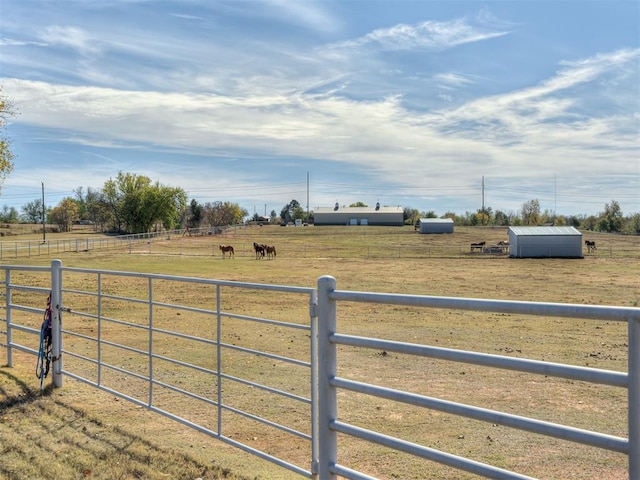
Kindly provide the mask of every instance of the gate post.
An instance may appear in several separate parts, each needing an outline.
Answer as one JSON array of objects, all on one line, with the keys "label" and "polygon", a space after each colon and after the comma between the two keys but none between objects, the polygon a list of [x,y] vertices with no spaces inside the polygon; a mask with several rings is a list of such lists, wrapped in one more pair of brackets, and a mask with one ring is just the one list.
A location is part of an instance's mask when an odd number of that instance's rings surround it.
[{"label": "gate post", "polygon": [[337,418],[337,396],[335,387],[330,386],[331,380],[336,376],[336,346],[330,340],[330,335],[336,332],[336,302],[330,298],[330,293],[335,290],[336,282],[335,278],[331,276],[323,276],[318,279],[318,340],[317,357],[313,360],[317,362],[318,374],[318,471],[319,480],[336,480],[337,476],[329,471],[337,462],[337,433],[329,426]]},{"label": "gate post", "polygon": [[637,315],[635,318],[628,318],[628,398],[628,420],[629,450],[628,454],[629,468],[629,480],[640,478],[640,319]]},{"label": "gate post", "polygon": [[63,381],[62,371],[63,367],[62,356],[62,327],[61,323],[62,299],[62,262],[59,260],[53,260],[51,264],[51,308],[52,316],[51,320],[52,330],[52,350],[53,372],[53,384],[55,388],[62,387]]},{"label": "gate post", "polygon": [[12,344],[12,311],[11,304],[12,306],[11,291],[11,271],[8,267],[5,271],[5,294],[6,316],[6,322],[7,332],[6,336],[7,342],[7,367],[13,367]]}]

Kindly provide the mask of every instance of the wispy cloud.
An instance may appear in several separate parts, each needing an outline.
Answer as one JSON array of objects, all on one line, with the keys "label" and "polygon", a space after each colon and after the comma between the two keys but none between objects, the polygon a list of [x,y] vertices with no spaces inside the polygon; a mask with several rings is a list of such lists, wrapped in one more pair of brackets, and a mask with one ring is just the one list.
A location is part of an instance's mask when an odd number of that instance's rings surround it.
[{"label": "wispy cloud", "polygon": [[83,55],[93,55],[99,53],[101,49],[98,41],[92,37],[89,33],[82,29],[77,27],[72,26],[50,25],[40,35],[41,39],[50,45],[55,46],[60,46],[70,48]]},{"label": "wispy cloud", "polygon": [[42,42],[30,41],[16,39],[6,38],[0,38],[0,46],[35,46],[40,47],[48,45]]},{"label": "wispy cloud", "polygon": [[433,76],[433,78],[438,84],[441,88],[448,89],[452,89],[462,87],[471,84],[475,81],[468,77],[470,76],[452,72],[447,72],[445,73],[439,73]]},{"label": "wispy cloud", "polygon": [[[626,121],[617,114],[586,117],[579,97],[557,95],[573,86],[595,81],[623,64],[637,60],[637,52],[628,51],[596,56],[566,65],[563,69],[537,86],[469,101],[460,107],[423,114],[413,112],[405,107],[403,97],[395,95],[376,100],[356,101],[341,96],[339,89],[320,95],[294,91],[273,95],[259,94],[231,97],[222,95],[126,91],[91,87],[81,88],[15,80],[5,80],[7,88],[21,93],[17,100],[38,107],[25,109],[24,121],[50,128],[63,128],[77,133],[75,140],[92,146],[108,140],[113,146],[152,145],[159,149],[169,148],[189,154],[214,154],[221,151],[231,155],[280,156],[322,160],[349,165],[362,165],[392,181],[413,187],[423,178],[448,178],[451,164],[465,165],[465,176],[500,172],[516,161],[521,172],[537,173],[545,164],[557,171],[585,171],[585,163],[595,170],[623,152],[637,152],[637,132],[618,129]],[[468,80],[463,75],[443,74],[451,83],[465,84]],[[631,173],[638,169],[631,164],[626,167],[618,162],[616,171]],[[403,172],[412,171],[408,178]]]},{"label": "wispy cloud", "polygon": [[[500,20],[488,8],[473,16],[465,8],[448,6],[437,15],[417,1],[410,8],[382,2],[392,21],[381,15],[356,15],[360,7],[330,2],[269,0],[260,2],[131,2],[69,3],[64,11],[42,2],[48,13],[27,28],[4,18],[3,91],[10,94],[23,113],[16,121],[28,131],[16,144],[74,152],[57,158],[89,164],[101,156],[111,159],[102,163],[100,174],[120,168],[175,182],[188,190],[204,188],[216,177],[216,185],[242,185],[254,194],[254,184],[310,164],[328,177],[334,172],[355,182],[415,198],[415,193],[455,183],[453,196],[474,186],[482,175],[532,177],[553,172],[573,179],[577,173],[637,175],[640,110],[637,85],[640,48],[609,47],[576,60],[576,52],[588,52],[588,47],[573,48],[573,37],[561,45],[543,41],[531,49],[532,25]],[[532,51],[543,56],[520,63]],[[489,41],[512,34],[509,42]],[[518,10],[504,7],[501,14]],[[496,80],[502,72],[514,73]]]},{"label": "wispy cloud", "polygon": [[351,49],[369,47],[385,50],[441,49],[449,48],[467,43],[477,42],[506,35],[508,31],[492,31],[486,27],[482,27],[471,24],[465,19],[446,22],[427,21],[412,25],[406,24],[399,24],[389,28],[377,29],[359,38],[329,45],[328,50]]}]

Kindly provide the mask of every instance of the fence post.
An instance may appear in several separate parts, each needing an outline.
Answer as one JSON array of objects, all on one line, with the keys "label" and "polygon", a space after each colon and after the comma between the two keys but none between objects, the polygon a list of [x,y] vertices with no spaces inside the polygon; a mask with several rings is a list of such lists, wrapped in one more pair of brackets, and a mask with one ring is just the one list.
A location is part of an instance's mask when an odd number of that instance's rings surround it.
[{"label": "fence post", "polygon": [[318,426],[319,416],[317,415],[318,403],[318,363],[316,360],[318,356],[318,294],[317,290],[312,290],[309,301],[310,323],[310,332],[311,336],[310,349],[311,377],[311,436],[312,454],[311,471],[313,479],[317,479],[318,471],[318,447],[319,443],[318,438]]},{"label": "fence post", "polygon": [[62,262],[59,260],[53,260],[51,264],[51,303],[52,317],[51,321],[52,329],[52,350],[53,372],[53,383],[56,388],[62,387],[63,381],[62,371],[63,367],[62,354],[62,320],[61,316],[62,306]]},{"label": "fence post", "polygon": [[12,301],[11,296],[11,271],[8,267],[5,271],[5,302],[6,308],[7,346],[7,367],[13,367],[12,354],[12,312],[11,305]]},{"label": "fence post", "polygon": [[323,276],[318,279],[318,339],[317,358],[313,359],[317,363],[318,375],[318,403],[316,415],[318,416],[318,475],[320,480],[336,480],[337,476],[329,471],[337,462],[337,433],[331,429],[330,423],[337,418],[337,398],[336,389],[329,384],[336,374],[336,345],[330,342],[330,335],[336,331],[336,302],[330,298],[330,293],[335,290],[336,282],[335,278],[330,276]]},{"label": "fence post", "polygon": [[640,318],[628,318],[628,420],[629,450],[628,454],[629,464],[629,480],[640,478]]}]

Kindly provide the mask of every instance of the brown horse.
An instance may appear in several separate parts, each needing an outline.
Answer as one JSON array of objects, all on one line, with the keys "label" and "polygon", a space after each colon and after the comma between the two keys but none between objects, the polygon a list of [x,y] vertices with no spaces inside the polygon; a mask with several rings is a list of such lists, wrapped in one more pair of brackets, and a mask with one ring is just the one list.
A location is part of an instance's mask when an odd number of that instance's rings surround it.
[{"label": "brown horse", "polygon": [[482,252],[483,249],[486,244],[485,240],[481,242],[473,243],[470,244],[470,251],[472,252],[476,249],[480,250]]},{"label": "brown horse", "polygon": [[265,251],[266,249],[266,254],[268,259],[275,259],[276,257],[276,247],[274,246],[267,245]]},{"label": "brown horse", "polygon": [[220,245],[219,248],[222,253],[223,258],[223,260],[228,252],[229,256],[234,258],[234,250],[233,246],[229,245]]}]

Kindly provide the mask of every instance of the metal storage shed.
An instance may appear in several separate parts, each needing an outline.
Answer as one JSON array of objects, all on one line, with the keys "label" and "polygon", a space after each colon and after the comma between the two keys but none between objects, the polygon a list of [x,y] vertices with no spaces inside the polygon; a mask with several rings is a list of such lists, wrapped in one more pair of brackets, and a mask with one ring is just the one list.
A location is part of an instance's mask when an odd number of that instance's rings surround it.
[{"label": "metal storage shed", "polygon": [[390,226],[402,226],[404,218],[404,211],[402,207],[382,207],[376,204],[376,207],[318,207],[313,211],[314,225],[318,226],[337,225],[357,225]]},{"label": "metal storage shed", "polygon": [[508,231],[510,246],[510,257],[525,258],[558,258],[562,257],[567,258],[583,258],[582,249],[582,233],[573,227],[534,226],[532,227],[509,227]]},{"label": "metal storage shed", "polygon": [[419,221],[420,234],[454,233],[454,223],[453,219],[449,218],[420,218]]}]

